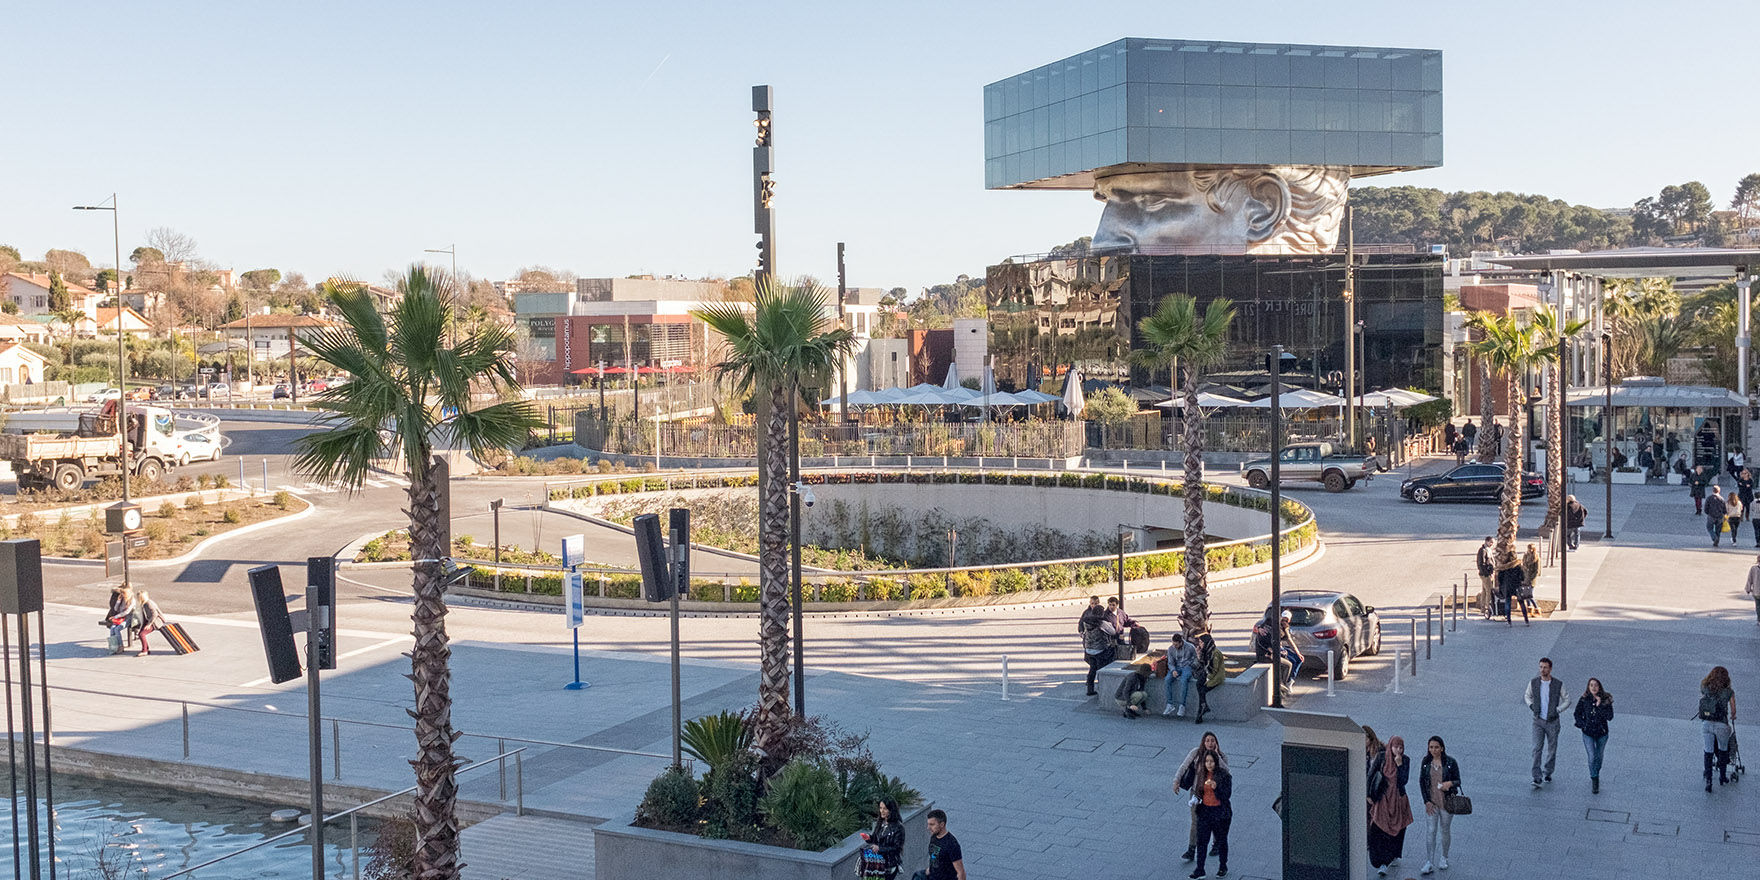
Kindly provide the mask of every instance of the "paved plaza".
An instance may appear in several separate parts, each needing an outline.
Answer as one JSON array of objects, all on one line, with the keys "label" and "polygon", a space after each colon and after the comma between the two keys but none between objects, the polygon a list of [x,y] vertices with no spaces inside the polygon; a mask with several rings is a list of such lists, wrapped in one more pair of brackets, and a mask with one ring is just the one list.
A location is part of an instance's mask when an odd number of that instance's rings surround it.
[{"label": "paved plaza", "polygon": [[[1408,644],[1409,616],[1430,596],[1458,583],[1497,514],[1491,505],[1413,505],[1397,499],[1397,473],[1339,495],[1294,489],[1320,518],[1325,555],[1284,579],[1284,589],[1346,588],[1383,613],[1387,651],[1359,662],[1330,698],[1323,679],[1302,678],[1293,707],[1348,715],[1419,750],[1430,734],[1446,737],[1477,811],[1456,821],[1448,878],[1605,877],[1653,874],[1737,875],[1760,851],[1759,797],[1748,780],[1708,795],[1701,790],[1696,682],[1713,663],[1729,666],[1739,695],[1760,678],[1759,628],[1741,587],[1753,550],[1712,549],[1681,488],[1616,486],[1613,541],[1587,541],[1570,560],[1570,610],[1525,627],[1465,618],[1393,692],[1393,649]],[[807,708],[853,730],[867,730],[880,762],[948,811],[972,878],[1181,876],[1187,809],[1169,790],[1174,768],[1204,728],[1216,731],[1236,773],[1230,877],[1279,877],[1277,796],[1280,729],[1267,720],[1244,724],[1122,718],[1084,699],[1073,606],[950,614],[809,616]],[[463,797],[494,811],[520,797],[534,818],[500,817],[465,833],[469,877],[592,878],[590,823],[629,813],[670,750],[666,619],[656,616],[592,615],[582,632],[584,690],[572,691],[568,635],[557,612],[460,601],[449,616],[460,754],[475,762],[524,746],[517,777],[486,767],[464,777]],[[192,656],[108,657],[96,619],[105,589],[91,568],[53,566],[48,626],[57,746],[181,765],[190,779],[225,772],[280,779],[296,792],[306,776],[303,687],[269,685],[241,571],[265,552],[302,563],[307,547],[336,546],[401,519],[391,486],[351,499],[313,494],[319,516],[218,549],[225,562],[146,570],[136,575],[205,647]],[[344,796],[410,785],[407,663],[407,571],[347,569],[340,668],[324,679],[325,763]],[[1565,727],[1554,782],[1538,792],[1528,786],[1529,722],[1520,692],[1543,655],[1574,695],[1593,674],[1616,696],[1616,712],[1600,795],[1590,795],[1579,736]],[[685,716],[749,706],[756,699],[756,620],[737,615],[683,621]],[[1212,598],[1224,650],[1245,653],[1248,627],[1268,599],[1264,580],[1222,588]],[[453,490],[462,532],[470,506],[536,481],[459,479]],[[1162,640],[1172,629],[1178,597],[1133,599],[1130,610]],[[1425,856],[1417,825],[1394,877],[1416,876]],[[522,859],[506,843],[529,838],[533,847],[566,848],[575,858]],[[1593,531],[1602,520],[1600,488],[1581,491]],[[552,544],[567,523],[525,522]],[[1001,700],[1000,656],[1010,656],[1011,701]],[[1557,598],[1557,570],[1546,570],[1538,595]],[[612,558],[623,535],[588,542]],[[189,701],[189,759],[182,759],[184,702]],[[569,743],[642,754],[568,749],[539,743]],[[1543,508],[1524,509],[1531,526]]]}]

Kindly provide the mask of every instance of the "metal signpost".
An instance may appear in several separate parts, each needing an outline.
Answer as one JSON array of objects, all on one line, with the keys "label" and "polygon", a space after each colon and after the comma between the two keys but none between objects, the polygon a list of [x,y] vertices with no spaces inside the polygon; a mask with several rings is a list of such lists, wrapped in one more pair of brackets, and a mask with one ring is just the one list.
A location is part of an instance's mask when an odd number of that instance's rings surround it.
[{"label": "metal signpost", "polygon": [[[1273,708],[1282,708],[1283,670],[1284,666],[1282,637],[1281,604],[1279,510],[1281,506],[1281,474],[1280,470],[1281,448],[1281,372],[1283,349],[1282,345],[1274,345],[1267,359],[1267,367],[1271,380],[1272,400],[1270,408],[1270,466],[1271,566],[1271,616],[1267,623],[1273,640],[1272,655],[1273,660],[1271,690]],[[1354,433],[1354,410],[1350,427]]]},{"label": "metal signpost", "polygon": [[562,541],[563,566],[566,570],[564,578],[564,591],[566,603],[566,617],[565,624],[571,631],[573,639],[573,680],[564,687],[569,690],[579,690],[589,687],[590,683],[582,680],[580,675],[579,628],[584,624],[584,593],[582,574],[578,569],[584,562],[584,535],[566,536]]}]

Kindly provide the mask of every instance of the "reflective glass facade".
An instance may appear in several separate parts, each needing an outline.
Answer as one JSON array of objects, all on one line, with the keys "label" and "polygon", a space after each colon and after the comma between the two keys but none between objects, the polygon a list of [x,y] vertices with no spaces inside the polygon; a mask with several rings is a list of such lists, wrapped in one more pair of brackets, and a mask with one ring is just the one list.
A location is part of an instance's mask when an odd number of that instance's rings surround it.
[{"label": "reflective glass facade", "polygon": [[984,87],[986,187],[1087,188],[1093,169],[1124,163],[1248,165],[1253,164],[1349,165],[1358,174],[1442,165],[1442,56],[1435,50],[1231,43],[1127,38]]},{"label": "reflective glass facade", "polygon": [[[1230,297],[1237,309],[1226,360],[1209,372],[1262,371],[1264,355],[1277,343],[1298,358],[1294,384],[1344,368],[1344,256],[1164,256],[1126,255],[1002,264],[988,269],[990,350],[996,357],[996,380],[1006,391],[1035,387],[1049,373],[1074,363],[1090,378],[1129,380],[1135,385],[1168,384],[1170,367],[1131,366],[1129,352],[1144,347],[1137,326],[1168,294],[1183,293],[1197,297],[1201,308],[1217,297]],[[1356,275],[1357,318],[1364,323],[1362,365],[1368,390],[1396,387],[1441,388],[1443,361],[1443,283],[1440,257],[1396,254],[1362,256]]]}]

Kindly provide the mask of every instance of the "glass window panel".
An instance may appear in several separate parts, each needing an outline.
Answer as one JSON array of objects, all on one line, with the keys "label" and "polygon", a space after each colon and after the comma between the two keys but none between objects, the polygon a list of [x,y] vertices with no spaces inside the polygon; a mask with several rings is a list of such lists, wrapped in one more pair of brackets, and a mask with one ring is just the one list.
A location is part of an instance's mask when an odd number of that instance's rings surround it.
[{"label": "glass window panel", "polygon": [[1124,52],[1120,49],[1107,48],[1099,51],[1099,87],[1104,88],[1123,82],[1122,71],[1124,64]]},{"label": "glass window panel", "polygon": [[1443,139],[1441,134],[1424,134],[1421,161],[1429,165],[1441,165],[1443,161]]},{"label": "glass window panel", "polygon": [[985,149],[987,157],[999,155],[1003,152],[1003,124],[998,121],[990,121],[985,123]]},{"label": "glass window panel", "polygon": [[1386,132],[1387,103],[1384,92],[1377,90],[1358,90],[1353,94],[1351,130],[1362,132]]},{"label": "glass window panel", "polygon": [[1418,132],[1420,92],[1390,92],[1388,127],[1391,132]]},{"label": "glass window panel", "polygon": [[1079,132],[1085,137],[1091,135],[1100,130],[1100,102],[1098,92],[1091,92],[1082,96],[1079,100],[1081,107],[1080,111],[1081,125]]},{"label": "glass window panel", "polygon": [[1290,60],[1287,55],[1253,55],[1256,77],[1256,84],[1263,86],[1286,86],[1290,84]]},{"label": "glass window panel", "polygon": [[1114,85],[1102,91],[1099,98],[1100,106],[1100,131],[1111,131],[1121,128],[1124,122],[1122,109],[1125,91],[1125,87],[1121,85]]},{"label": "glass window panel", "polygon": [[1005,129],[1004,149],[1006,153],[1011,154],[1017,153],[1025,147],[1021,141],[1022,119],[1020,115],[1010,117],[1004,121]]},{"label": "glass window panel", "polygon": [[1360,156],[1356,133],[1344,131],[1328,131],[1324,132],[1326,163],[1341,165],[1358,164]]},{"label": "glass window panel", "polygon": [[1081,148],[1082,152],[1082,168],[1094,168],[1102,166],[1100,147],[1100,137],[1096,135],[1089,135],[1082,138]]},{"label": "glass window panel", "polygon": [[1357,135],[1359,155],[1363,161],[1380,164],[1392,153],[1391,141],[1392,135],[1384,132],[1359,132]]},{"label": "glass window panel", "polygon": [[1306,164],[1325,164],[1324,134],[1317,131],[1297,131],[1290,131],[1290,137],[1292,162]]},{"label": "glass window panel", "polygon": [[[1246,129],[1255,127],[1255,118],[1254,107],[1256,99],[1256,89],[1249,86],[1223,86],[1220,90],[1220,126],[1224,128]],[[1246,56],[1224,56],[1228,57],[1248,57]]]},{"label": "glass window panel", "polygon": [[1313,56],[1299,56],[1293,55],[1289,57],[1290,67],[1290,85],[1316,88],[1323,87],[1325,76],[1324,59]]},{"label": "glass window panel", "polygon": [[1289,88],[1260,86],[1255,93],[1255,127],[1262,129],[1287,129],[1289,125]]},{"label": "glass window panel", "polygon": [[1131,55],[1132,66],[1141,66],[1146,70],[1146,74],[1140,81],[1159,83],[1182,83],[1184,79],[1184,53],[1172,51],[1171,47],[1139,49]]},{"label": "glass window panel", "polygon": [[1063,65],[1064,95],[1066,100],[1077,97],[1083,93],[1081,81],[1081,60],[1079,56],[1066,60]]},{"label": "glass window panel", "polygon": [[1357,84],[1360,88],[1371,89],[1392,89],[1392,61],[1380,58],[1356,59],[1358,78]]},{"label": "glass window panel", "polygon": [[1081,67],[1082,94],[1087,94],[1096,91],[1099,87],[1099,73],[1097,52],[1092,50],[1080,55]]},{"label": "glass window panel", "polygon": [[1428,133],[1439,133],[1443,131],[1443,103],[1441,94],[1427,94],[1423,97],[1422,102],[1420,121],[1420,131]]},{"label": "glass window panel", "polygon": [[1392,88],[1407,89],[1422,89],[1422,59],[1417,54],[1407,54],[1400,57],[1390,59],[1392,83]]},{"label": "glass window panel", "polygon": [[1047,68],[1047,104],[1054,104],[1061,101],[1066,97],[1064,91],[1065,78],[1061,66],[1054,65]]},{"label": "glass window panel", "polygon": [[1022,179],[1020,174],[1021,168],[1019,155],[1018,154],[1005,157],[1006,177],[1010,183],[1018,182]]},{"label": "glass window panel", "polygon": [[1032,107],[1042,107],[1049,103],[1049,90],[1048,75],[1046,69],[1042,68],[1033,72],[1033,88]]},{"label": "glass window panel", "polygon": [[1182,54],[1185,60],[1184,81],[1189,84],[1198,84],[1211,85],[1220,84],[1220,56],[1205,52],[1188,52]]},{"label": "glass window panel", "polygon": [[1289,93],[1289,127],[1293,130],[1318,130],[1320,126],[1321,102],[1322,90],[1311,88],[1290,88]]},{"label": "glass window panel", "polygon": [[1003,182],[1002,167],[1002,160],[994,158],[985,161],[986,188],[992,188],[1001,186]]},{"label": "glass window panel", "polygon": [[1355,91],[1350,89],[1323,89],[1320,118],[1320,129],[1328,131],[1346,131],[1351,129],[1352,106],[1355,99]]},{"label": "glass window panel", "polygon": [[1202,85],[1185,85],[1180,117],[1182,126],[1189,128],[1216,128],[1219,114],[1218,106],[1220,99],[1219,87]]},{"label": "glass window panel", "polygon": [[1422,136],[1415,134],[1392,134],[1390,138],[1390,160],[1392,164],[1411,165],[1420,163],[1422,156]]},{"label": "glass window panel", "polygon": [[1151,161],[1162,162],[1171,162],[1186,161],[1186,131],[1176,128],[1159,128],[1151,131],[1150,138]]},{"label": "glass window panel", "polygon": [[1220,58],[1221,72],[1221,81],[1222,85],[1249,86],[1255,84],[1254,57],[1243,54],[1221,54]]},{"label": "glass window panel", "polygon": [[1048,124],[1048,142],[1055,143],[1064,140],[1066,136],[1065,117],[1065,106],[1067,102],[1057,102],[1047,108]]},{"label": "glass window panel", "polygon": [[986,86],[984,90],[985,118],[987,122],[1000,118],[1000,102],[998,88],[993,84]]},{"label": "glass window panel", "polygon": [[1124,130],[1120,127],[1102,136],[1102,158],[1100,164],[1105,165],[1119,164],[1126,161],[1125,149],[1126,139]]},{"label": "glass window panel", "polygon": [[1258,162],[1262,164],[1275,164],[1295,162],[1291,149],[1290,132],[1284,131],[1258,130],[1255,142]]},{"label": "glass window panel", "polygon": [[1049,167],[1049,152],[1043,148],[1031,151],[1033,174],[1034,179],[1040,179],[1052,176]]},{"label": "glass window panel", "polygon": [[1440,53],[1432,53],[1424,56],[1422,60],[1422,74],[1420,82],[1420,87],[1425,90],[1439,90],[1443,88],[1442,71],[1442,59]]},{"label": "glass window panel", "polygon": [[1148,128],[1136,127],[1125,128],[1127,138],[1126,147],[1127,153],[1123,161],[1134,162],[1158,161],[1152,157],[1151,148],[1152,133]]},{"label": "glass window panel", "polygon": [[1186,132],[1186,151],[1187,161],[1206,163],[1221,163],[1227,161],[1223,156],[1221,148],[1220,130],[1212,129],[1197,129]]},{"label": "glass window panel", "polygon": [[1064,102],[1064,123],[1063,140],[1073,141],[1079,138],[1083,132],[1081,114],[1081,97],[1074,97]]},{"label": "glass window panel", "polygon": [[1257,161],[1257,131],[1242,129],[1222,129],[1220,141],[1221,161],[1239,164],[1250,164]]},{"label": "glass window panel", "polygon": [[1348,89],[1357,87],[1356,59],[1337,57],[1328,57],[1323,59],[1325,76],[1324,83],[1326,87]]},{"label": "glass window panel", "polygon": [[1148,124],[1155,127],[1174,127],[1180,124],[1179,110],[1184,87],[1179,85],[1165,84],[1151,84],[1148,88],[1149,97],[1145,109],[1145,114]]}]

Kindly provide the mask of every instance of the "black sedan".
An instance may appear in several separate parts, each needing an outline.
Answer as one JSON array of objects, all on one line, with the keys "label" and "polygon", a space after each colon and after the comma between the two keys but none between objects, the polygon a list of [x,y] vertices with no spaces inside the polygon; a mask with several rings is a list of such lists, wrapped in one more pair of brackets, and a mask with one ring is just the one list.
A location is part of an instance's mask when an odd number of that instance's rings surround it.
[{"label": "black sedan", "polygon": [[[1474,463],[1460,466],[1446,473],[1414,478],[1403,482],[1400,489],[1401,497],[1423,504],[1436,500],[1476,500],[1497,501],[1501,497],[1505,470],[1504,463]],[[1545,493],[1544,478],[1539,474],[1525,471],[1520,480],[1520,493],[1523,498],[1540,496]]]}]

